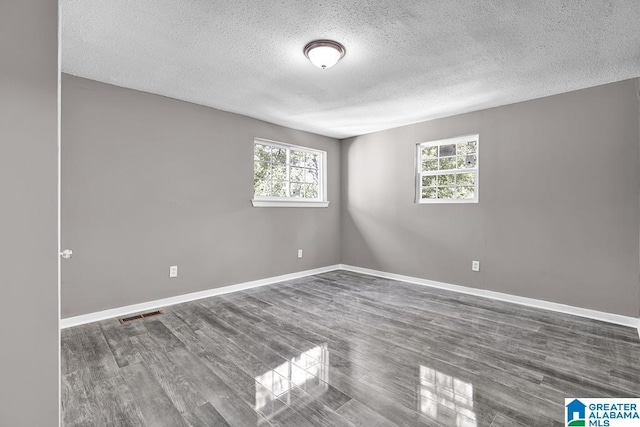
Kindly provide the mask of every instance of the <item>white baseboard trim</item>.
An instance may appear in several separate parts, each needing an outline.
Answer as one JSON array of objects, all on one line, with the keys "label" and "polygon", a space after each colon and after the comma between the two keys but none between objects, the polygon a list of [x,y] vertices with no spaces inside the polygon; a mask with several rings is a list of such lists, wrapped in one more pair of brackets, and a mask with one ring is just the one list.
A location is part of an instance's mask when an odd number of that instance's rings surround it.
[{"label": "white baseboard trim", "polygon": [[237,284],[136,304],[62,319],[60,321],[60,328],[63,329],[112,318],[120,317],[140,312],[158,309],[181,303],[272,284],[337,270],[344,270],[441,289],[503,301],[602,321],[625,326],[636,328],[640,338],[640,319],[616,314],[524,297],[430,280],[343,264],[338,264],[325,267],[303,271]]},{"label": "white baseboard trim", "polygon": [[153,310],[177,304],[209,297],[277,283],[332,271],[340,269],[340,265],[333,265],[324,267],[278,276],[232,285],[161,299],[148,302],[125,306],[87,314],[66,318],[60,320],[60,328],[63,329],[112,318],[119,317],[145,311]]},{"label": "white baseboard trim", "polygon": [[633,317],[604,312],[531,298],[517,296],[509,294],[440,282],[365,268],[342,264],[339,269],[395,280],[472,295],[548,310],[602,321],[630,327],[637,328],[640,338],[640,319]]}]

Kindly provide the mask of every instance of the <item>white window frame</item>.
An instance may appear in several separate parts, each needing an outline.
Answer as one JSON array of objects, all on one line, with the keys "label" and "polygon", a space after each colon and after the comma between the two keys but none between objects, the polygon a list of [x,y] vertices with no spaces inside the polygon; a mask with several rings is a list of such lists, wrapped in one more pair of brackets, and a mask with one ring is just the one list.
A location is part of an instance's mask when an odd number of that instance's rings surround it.
[{"label": "white window frame", "polygon": [[[415,159],[415,201],[419,204],[441,204],[446,203],[450,204],[463,203],[479,203],[479,165],[480,161],[479,150],[480,141],[479,134],[471,134],[462,136],[432,141],[423,142],[416,144]],[[422,148],[435,146],[456,144],[469,141],[470,140],[476,140],[476,164],[474,168],[462,168],[424,172],[422,170]],[[458,173],[474,173],[475,177],[475,190],[473,199],[422,199],[422,176],[428,176],[453,174]]]},{"label": "white window frame", "polygon": [[[305,199],[290,197],[256,196],[251,200],[253,207],[329,207],[329,202],[327,199],[327,174],[326,170],[327,160],[327,152],[307,147],[289,144],[262,138],[254,138],[253,148],[255,153],[255,145],[259,144],[279,147],[287,150],[287,177],[289,174],[289,161],[288,161],[290,150],[318,154],[318,162],[319,182],[318,197],[315,199]],[[253,169],[254,176],[255,178],[255,169]]]}]

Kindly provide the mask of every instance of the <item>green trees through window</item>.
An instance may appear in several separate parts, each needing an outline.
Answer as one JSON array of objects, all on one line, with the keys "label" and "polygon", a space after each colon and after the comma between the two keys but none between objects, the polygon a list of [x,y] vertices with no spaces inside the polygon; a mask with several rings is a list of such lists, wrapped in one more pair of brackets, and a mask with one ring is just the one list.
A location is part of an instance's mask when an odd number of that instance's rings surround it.
[{"label": "green trees through window", "polygon": [[478,202],[478,167],[479,139],[478,135],[463,137],[422,143],[417,145],[417,199],[420,203],[443,202]]},{"label": "green trees through window", "polygon": [[322,163],[324,158],[324,152],[301,147],[291,146],[264,140],[256,139],[254,146],[254,199],[267,199],[321,200],[323,191]]}]

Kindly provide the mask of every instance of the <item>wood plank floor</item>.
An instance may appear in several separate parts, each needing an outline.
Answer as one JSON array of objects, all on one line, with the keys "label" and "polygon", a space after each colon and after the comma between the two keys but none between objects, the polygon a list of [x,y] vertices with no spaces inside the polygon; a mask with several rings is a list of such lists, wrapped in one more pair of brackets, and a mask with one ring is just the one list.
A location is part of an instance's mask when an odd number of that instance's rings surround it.
[{"label": "wood plank floor", "polygon": [[581,318],[343,271],[339,271],[169,307],[162,315],[121,325],[115,319],[62,330],[62,403],[64,426],[367,426],[562,426],[564,397],[640,397],[640,344],[636,330]]}]

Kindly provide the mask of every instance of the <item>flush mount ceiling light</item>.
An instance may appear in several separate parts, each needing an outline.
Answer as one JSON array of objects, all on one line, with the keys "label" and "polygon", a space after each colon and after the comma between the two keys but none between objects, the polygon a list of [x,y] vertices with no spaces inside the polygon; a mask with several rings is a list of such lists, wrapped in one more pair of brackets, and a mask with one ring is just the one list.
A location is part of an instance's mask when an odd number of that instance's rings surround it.
[{"label": "flush mount ceiling light", "polygon": [[329,40],[315,40],[306,45],[304,49],[304,53],[315,66],[324,69],[329,68],[336,64],[346,53],[345,48],[340,43]]}]

